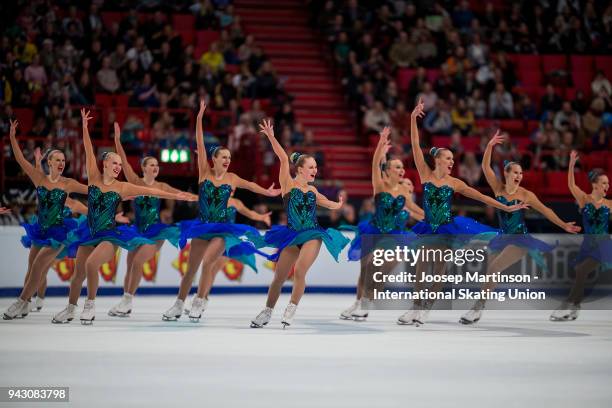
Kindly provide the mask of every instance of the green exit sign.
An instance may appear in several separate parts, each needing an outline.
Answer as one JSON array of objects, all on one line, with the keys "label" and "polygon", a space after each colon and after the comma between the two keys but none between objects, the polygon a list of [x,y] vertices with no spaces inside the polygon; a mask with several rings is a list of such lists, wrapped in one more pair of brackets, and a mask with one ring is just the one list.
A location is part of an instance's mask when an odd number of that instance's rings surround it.
[{"label": "green exit sign", "polygon": [[186,163],[190,162],[190,150],[186,149],[163,149],[160,156],[161,162],[166,163]]}]

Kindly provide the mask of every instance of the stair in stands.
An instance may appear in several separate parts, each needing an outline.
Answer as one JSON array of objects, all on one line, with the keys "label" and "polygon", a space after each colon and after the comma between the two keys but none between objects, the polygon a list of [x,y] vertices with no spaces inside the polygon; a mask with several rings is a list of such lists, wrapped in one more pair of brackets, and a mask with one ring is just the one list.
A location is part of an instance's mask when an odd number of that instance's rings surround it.
[{"label": "stair in stands", "polygon": [[246,33],[254,35],[256,41],[269,57],[279,76],[285,80],[285,89],[295,97],[293,105],[297,120],[304,124],[304,128],[313,130],[315,141],[324,153],[326,177],[343,180],[350,196],[368,196],[372,195],[371,180],[371,148],[360,146],[355,126],[355,119],[344,98],[344,93],[332,69],[328,64],[329,52],[324,48],[325,44],[308,25],[308,10],[302,0],[277,0],[271,10],[269,0],[235,0],[234,5],[236,14],[240,16]]}]

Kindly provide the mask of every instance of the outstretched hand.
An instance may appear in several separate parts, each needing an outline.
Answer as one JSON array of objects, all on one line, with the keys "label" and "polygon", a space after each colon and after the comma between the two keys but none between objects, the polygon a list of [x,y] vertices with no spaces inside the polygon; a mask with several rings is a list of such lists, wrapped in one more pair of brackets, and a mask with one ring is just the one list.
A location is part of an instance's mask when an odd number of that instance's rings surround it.
[{"label": "outstretched hand", "polygon": [[125,217],[124,212],[120,212],[115,215],[115,221],[121,223],[125,224],[129,224],[130,223],[130,219],[126,216]]},{"label": "outstretched hand", "polygon": [[85,109],[86,108],[81,108],[81,114],[83,126],[87,126],[89,119],[90,121],[93,117],[91,115],[90,111]]},{"label": "outstretched hand", "polygon": [[569,165],[573,167],[576,163],[579,158],[578,153],[576,150],[572,150],[570,154],[570,161]]},{"label": "outstretched hand", "polygon": [[16,130],[18,126],[19,125],[17,120],[10,120],[10,137],[13,138],[16,136]]},{"label": "outstretched hand", "polygon": [[0,207],[0,215],[10,214],[11,213],[11,209],[4,207]]},{"label": "outstretched hand", "polygon": [[334,203],[334,205],[329,208],[333,210],[337,210],[341,208],[342,208],[343,204],[344,204],[344,200],[342,195],[340,195],[338,202]]},{"label": "outstretched hand", "polygon": [[269,228],[271,224],[271,216],[272,212],[268,212],[264,214],[259,215],[261,216],[260,217],[259,221],[264,222]]},{"label": "outstretched hand", "polygon": [[425,115],[424,108],[424,103],[422,99],[423,98],[420,98],[414,109],[411,114],[411,118],[421,118]]},{"label": "outstretched hand", "polygon": [[194,201],[198,201],[198,196],[192,193],[185,192],[181,192],[176,194],[176,198],[177,200],[194,202]]},{"label": "outstretched hand", "polygon": [[573,234],[580,232],[581,228],[580,226],[576,226],[575,223],[576,222],[565,222],[563,228],[566,232]]},{"label": "outstretched hand", "polygon": [[198,116],[202,117],[206,109],[206,104],[204,100],[205,99],[200,99],[200,102]]},{"label": "outstretched hand", "polygon": [[35,162],[37,165],[38,166],[42,161],[42,153],[40,147],[36,147],[38,148],[35,148],[34,153]]},{"label": "outstretched hand", "polygon": [[273,183],[266,191],[266,196],[273,197],[277,196],[281,194],[281,189],[279,188],[274,188],[275,183]]},{"label": "outstretched hand", "polygon": [[259,124],[260,132],[267,136],[269,138],[275,137],[274,136],[274,132],[272,124],[270,119],[264,119],[263,118],[262,123]]},{"label": "outstretched hand", "polygon": [[490,140],[488,143],[488,146],[492,147],[498,144],[500,144],[506,141],[506,137],[505,136],[500,134],[500,130],[498,129],[494,135]]},{"label": "outstretched hand", "polygon": [[115,121],[114,124],[114,134],[115,140],[116,142],[120,142],[121,131],[120,128],[119,124]]},{"label": "outstretched hand", "polygon": [[506,206],[505,211],[508,212],[513,212],[524,209],[528,209],[529,207],[529,205],[527,203],[521,202],[510,206]]}]

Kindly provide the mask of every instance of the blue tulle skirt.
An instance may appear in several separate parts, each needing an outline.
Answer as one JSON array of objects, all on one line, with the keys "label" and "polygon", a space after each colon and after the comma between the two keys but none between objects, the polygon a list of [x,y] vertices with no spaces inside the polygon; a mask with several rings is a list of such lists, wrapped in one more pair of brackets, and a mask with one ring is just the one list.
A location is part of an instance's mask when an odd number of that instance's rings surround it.
[{"label": "blue tulle skirt", "polygon": [[180,231],[179,226],[161,223],[157,223],[149,226],[144,232],[140,232],[141,235],[146,238],[153,241],[159,241],[166,240],[176,247],[179,247]]},{"label": "blue tulle skirt", "polygon": [[179,226],[180,231],[179,246],[181,248],[185,247],[188,239],[197,239],[208,240],[219,237],[223,238],[225,242],[225,250],[224,255],[232,259],[239,261],[257,271],[255,260],[255,254],[267,257],[268,255],[258,250],[266,245],[261,235],[257,229],[248,225],[232,223],[207,223],[196,219],[180,222]]},{"label": "blue tulle skirt", "polygon": [[75,257],[79,246],[95,246],[102,242],[108,242],[130,251],[137,249],[140,245],[156,244],[156,242],[141,235],[138,231],[135,226],[130,226],[122,225],[112,229],[101,231],[92,236],[87,222],[82,222],[79,227],[70,234],[69,238],[70,242],[67,256],[71,257]]},{"label": "blue tulle skirt", "polygon": [[439,244],[457,247],[464,245],[471,241],[475,240],[490,241],[501,233],[499,230],[484,224],[482,224],[471,218],[462,216],[455,216],[450,223],[440,225],[435,231],[430,224],[424,221],[419,222],[413,226],[412,231],[418,235],[441,235],[439,240],[424,238],[420,238],[416,244]]},{"label": "blue tulle skirt", "polygon": [[542,268],[547,269],[546,261],[543,256],[543,253],[550,252],[556,247],[558,243],[554,244],[554,245],[538,239],[528,234],[501,234],[492,239],[487,246],[494,252],[500,252],[508,246],[512,245],[520,248],[527,249],[529,255]]},{"label": "blue tulle skirt", "polygon": [[[375,226],[369,221],[362,221],[356,226],[340,226],[339,229],[342,230],[354,231],[356,234],[355,238],[351,241],[348,251],[348,261],[359,261],[365,256],[369,255],[375,248],[380,248],[391,249],[399,245],[408,245],[415,241],[418,236],[413,232],[409,230],[399,231],[391,231],[384,234]],[[379,240],[375,237],[369,239],[362,239],[362,235],[368,235],[377,236],[382,234],[386,237]]]},{"label": "blue tulle skirt", "polygon": [[337,262],[339,254],[342,250],[350,241],[338,230],[331,228],[326,229],[320,228],[307,229],[299,231],[294,230],[282,225],[273,225],[271,229],[267,231],[264,238],[267,247],[278,248],[274,254],[268,256],[269,259],[275,262],[277,261],[283,249],[287,247],[301,245],[312,240],[321,240],[331,255],[332,255]]},{"label": "blue tulle skirt", "polygon": [[584,238],[579,251],[578,255],[572,264],[574,266],[589,258],[591,258],[601,263],[604,269],[612,269],[612,239],[610,235],[602,234],[583,234]]}]

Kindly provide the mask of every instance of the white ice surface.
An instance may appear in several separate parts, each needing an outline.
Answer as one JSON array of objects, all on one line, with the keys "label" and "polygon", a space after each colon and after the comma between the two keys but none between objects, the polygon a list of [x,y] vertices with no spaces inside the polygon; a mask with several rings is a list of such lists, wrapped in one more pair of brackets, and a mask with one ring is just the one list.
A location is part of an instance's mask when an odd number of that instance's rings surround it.
[{"label": "white ice surface", "polygon": [[[260,310],[266,298],[262,295],[227,295],[213,297],[200,324],[190,323],[184,316],[177,322],[161,322],[161,313],[173,304],[172,297],[136,297],[132,316],[124,319],[112,318],[105,314],[118,298],[100,297],[97,301],[97,316],[93,327],[80,326],[78,320],[66,325],[51,325],[51,315],[65,306],[65,299],[48,298],[43,310],[22,320],[0,321],[0,386],[69,386],[71,403],[51,406],[121,407],[125,406],[160,407],[470,407],[612,407],[612,317],[610,311],[584,311],[576,322],[550,323],[547,311],[486,311],[482,321],[472,328],[457,324],[461,311],[433,311],[427,324],[419,328],[395,325],[398,311],[374,311],[367,322],[340,321],[337,315],[353,301],[351,296],[306,294],[298,309],[294,325],[284,331],[280,327],[280,317],[288,300],[287,294],[281,298],[270,325],[262,329],[249,329],[249,322]],[[0,307],[3,311],[13,299],[0,299]],[[27,406],[10,403],[3,406]]]}]

